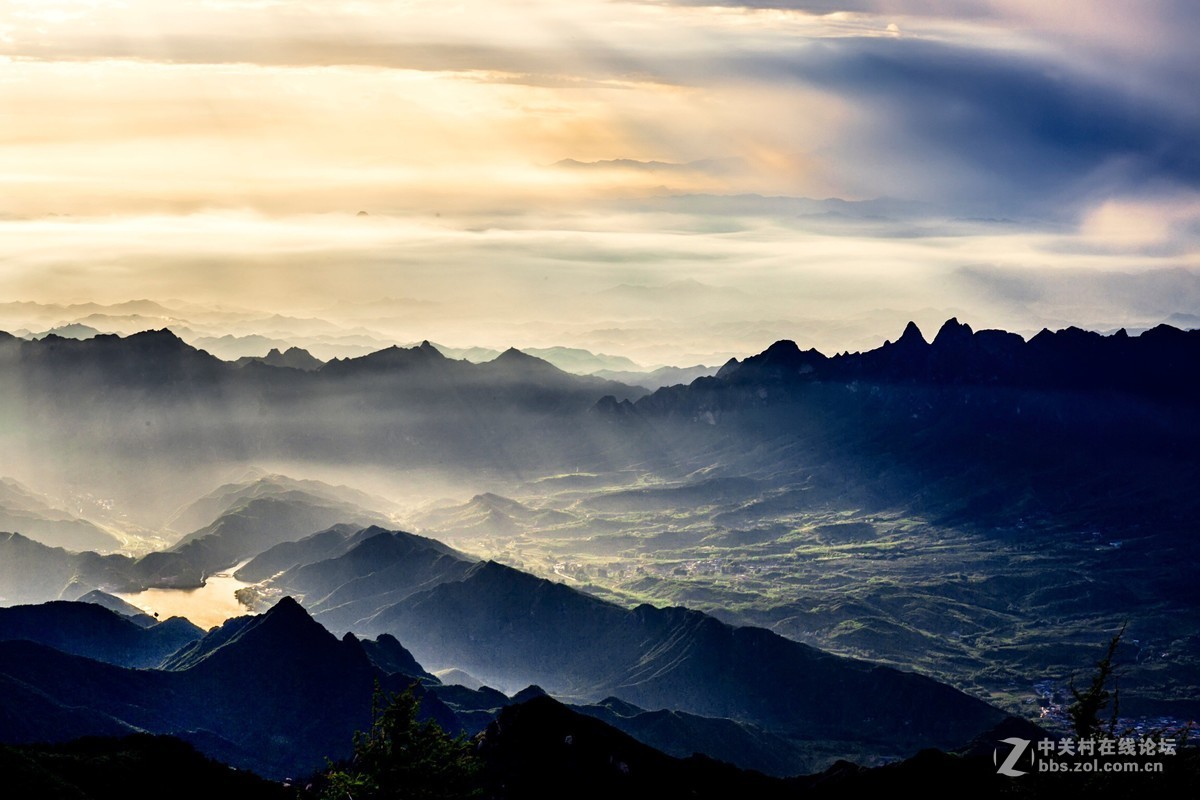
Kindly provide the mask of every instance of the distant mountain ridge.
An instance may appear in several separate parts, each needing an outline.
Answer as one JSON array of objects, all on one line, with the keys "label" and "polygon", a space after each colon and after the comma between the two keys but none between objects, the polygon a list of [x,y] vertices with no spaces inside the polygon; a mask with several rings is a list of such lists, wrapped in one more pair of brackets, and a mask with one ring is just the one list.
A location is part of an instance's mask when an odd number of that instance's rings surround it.
[{"label": "distant mountain ridge", "polygon": [[[23,453],[32,466],[65,481],[98,483],[105,496],[167,507],[150,509],[153,514],[168,513],[183,499],[166,491],[193,476],[206,482],[228,463],[335,462],[420,468],[436,461],[445,471],[489,469],[511,474],[579,461],[620,458],[603,434],[579,436],[589,408],[601,397],[639,398],[647,390],[599,378],[569,374],[542,360],[512,351],[480,365],[447,358],[428,342],[413,348],[390,347],[359,358],[333,360],[311,372],[252,364],[239,367],[191,347],[169,331],[157,330],[127,336],[102,335],[83,341],[50,336],[35,342],[0,334],[0,413],[19,423],[0,429],[0,445]],[[172,473],[146,472],[145,463],[171,463]]]},{"label": "distant mountain ridge", "polygon": [[678,463],[700,467],[720,457],[725,472],[751,476],[778,475],[804,467],[800,479],[818,464],[827,480],[835,479],[879,506],[906,506],[939,519],[965,519],[990,525],[1024,516],[1072,513],[1078,525],[1135,525],[1152,508],[1171,507],[1180,519],[1200,510],[1198,495],[1184,488],[1200,479],[1193,451],[1200,443],[1196,414],[1200,393],[1200,332],[1159,326],[1133,338],[1120,332],[1107,337],[1073,328],[1042,332],[1028,340],[1004,331],[978,331],[951,318],[930,343],[911,322],[898,340],[866,352],[828,356],[784,340],[743,361],[731,360],[713,377],[659,390],[633,402],[606,397],[593,412],[630,436],[653,441]]},{"label": "distant mountain ridge", "polygon": [[116,536],[91,522],[77,517],[60,508],[54,507],[47,498],[33,491],[11,478],[0,478],[0,530],[14,531],[51,546],[60,546],[76,551],[88,550],[102,552],[110,552],[120,549],[122,544]]},{"label": "distant mountain ridge", "polygon": [[316,358],[305,349],[293,346],[281,352],[279,348],[271,348],[266,355],[261,357],[249,356],[240,357],[234,363],[241,366],[258,363],[274,367],[298,369],[306,371],[314,371],[320,369],[325,362]]},{"label": "distant mountain ridge", "polygon": [[261,470],[252,470],[240,480],[223,484],[204,496],[175,511],[165,524],[168,528],[184,533],[190,533],[211,524],[239,504],[254,499],[271,498],[287,500],[301,499],[311,503],[346,507],[355,506],[347,516],[370,514],[385,516],[393,506],[389,501],[345,486],[337,486],[314,480],[299,480],[287,476],[267,473]]},{"label": "distant mountain ridge", "polygon": [[[917,326],[910,322],[898,340],[867,352],[826,356],[815,350],[801,350],[793,341],[778,341],[759,355],[724,365],[717,378],[732,383],[767,380],[802,382],[863,380],[868,381],[947,385],[1074,390],[1109,390],[1156,397],[1182,397],[1200,385],[1200,380],[1188,366],[1200,363],[1200,331],[1185,331],[1163,324],[1132,337],[1121,331],[1108,336],[1072,327],[1055,332],[1044,330],[1026,342],[1020,335],[997,330],[975,330],[953,318],[945,322],[931,341],[927,341]],[[646,398],[644,405],[653,406],[653,398]]]}]

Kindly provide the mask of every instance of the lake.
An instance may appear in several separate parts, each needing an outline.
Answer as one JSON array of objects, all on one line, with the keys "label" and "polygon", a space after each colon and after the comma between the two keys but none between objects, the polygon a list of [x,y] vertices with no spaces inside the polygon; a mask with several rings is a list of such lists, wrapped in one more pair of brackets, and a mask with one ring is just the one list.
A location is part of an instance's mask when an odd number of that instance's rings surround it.
[{"label": "lake", "polygon": [[247,562],[243,562],[225,571],[208,577],[203,587],[192,589],[161,589],[155,588],[133,593],[117,593],[117,596],[152,615],[157,614],[161,621],[173,616],[183,616],[202,628],[207,629],[221,624],[229,618],[252,613],[238,602],[234,594],[237,590],[252,585],[235,579],[232,575]]}]

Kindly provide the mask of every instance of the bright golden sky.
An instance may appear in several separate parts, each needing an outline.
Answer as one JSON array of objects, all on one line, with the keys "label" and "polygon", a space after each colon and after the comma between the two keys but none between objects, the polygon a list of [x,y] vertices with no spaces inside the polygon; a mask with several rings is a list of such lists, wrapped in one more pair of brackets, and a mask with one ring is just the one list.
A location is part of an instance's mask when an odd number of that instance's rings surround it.
[{"label": "bright golden sky", "polygon": [[[696,3],[601,0],[326,1],[216,0],[0,0],[0,301],[109,302],[141,297],[320,314],[332,306],[397,297],[437,303],[442,312],[402,333],[453,336],[456,344],[543,344],[637,321],[649,338],[670,329],[682,353],[721,352],[712,320],[751,327],[762,320],[803,341],[805,320],[868,314],[874,309],[957,311],[977,324],[1141,324],[1200,309],[1194,270],[1200,267],[1200,106],[1195,102],[1197,11],[1189,2],[1040,2],[1021,0]],[[595,296],[622,284],[661,290],[657,307],[626,309]],[[1113,274],[1151,274],[1144,295],[1122,302]],[[697,280],[710,294],[695,289],[674,308],[668,287]]]}]

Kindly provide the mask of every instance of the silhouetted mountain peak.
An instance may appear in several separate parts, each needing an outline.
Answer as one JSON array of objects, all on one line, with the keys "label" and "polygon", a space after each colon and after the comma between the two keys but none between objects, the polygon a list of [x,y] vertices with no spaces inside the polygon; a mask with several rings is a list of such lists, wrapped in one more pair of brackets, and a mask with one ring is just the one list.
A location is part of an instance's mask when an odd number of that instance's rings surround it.
[{"label": "silhouetted mountain peak", "polygon": [[340,640],[312,617],[304,607],[291,596],[286,596],[245,628],[229,643],[238,645],[232,651],[245,662],[263,664],[277,663],[284,669],[296,669],[306,672],[328,669],[334,664],[350,665],[360,669],[368,669],[371,663],[363,642],[352,634]]},{"label": "silhouetted mountain peak", "polygon": [[266,626],[271,625],[298,628],[307,628],[311,626],[323,630],[320,625],[316,623],[300,603],[290,596],[284,596],[275,605],[262,615],[260,626]]},{"label": "silhouetted mountain peak", "polygon": [[939,348],[958,347],[970,341],[973,331],[967,323],[959,323],[956,318],[950,318],[942,325],[934,339],[933,346]]},{"label": "silhouetted mountain peak", "polygon": [[794,341],[790,340],[779,340],[768,347],[760,356],[765,362],[778,361],[786,361],[798,357],[801,351]]},{"label": "silhouetted mountain peak", "polygon": [[1098,333],[1091,331],[1087,331],[1075,326],[1071,326],[1054,332],[1044,328],[1029,340],[1029,344],[1042,347],[1048,346],[1069,348],[1083,346],[1090,342],[1099,342],[1105,338]]},{"label": "silhouetted mountain peak", "polygon": [[781,340],[774,343],[764,351],[743,361],[739,369],[727,373],[724,367],[718,375],[725,374],[740,376],[766,375],[774,378],[791,377],[795,375],[812,373],[828,360],[825,356],[815,349],[801,350],[792,340]]},{"label": "silhouetted mountain peak", "polygon": [[536,367],[547,367],[558,371],[553,365],[543,359],[528,354],[514,347],[510,347],[494,359],[489,363],[509,366]]},{"label": "silhouetted mountain peak", "polygon": [[397,532],[388,531],[372,526],[372,528],[364,530],[362,541],[350,551],[359,557],[386,558],[400,550],[406,550],[411,549],[411,543],[404,538]]},{"label": "silhouetted mountain peak", "polygon": [[730,358],[718,371],[715,376],[718,378],[726,378],[740,367],[740,363],[737,358]]},{"label": "silhouetted mountain peak", "polygon": [[901,336],[896,343],[898,345],[902,344],[907,345],[924,345],[928,344],[921,331],[914,321],[909,321],[906,326]]},{"label": "silhouetted mountain peak", "polygon": [[143,344],[153,344],[161,346],[173,346],[182,349],[194,349],[168,328],[148,330],[132,334],[126,339],[132,343]]},{"label": "silhouetted mountain peak", "polygon": [[271,348],[265,356],[259,357],[245,356],[237,359],[234,363],[239,366],[246,366],[252,364],[261,364],[273,367],[279,367],[311,371],[316,371],[326,363],[316,358],[305,349],[293,346],[284,351],[277,348]]},{"label": "silhouetted mountain peak", "polygon": [[420,345],[406,348],[394,345],[357,358],[329,361],[325,368],[337,372],[359,369],[373,370],[378,369],[400,369],[431,365],[450,361],[444,355],[427,341],[423,341]]},{"label": "silhouetted mountain peak", "polygon": [[516,704],[527,702],[536,698],[549,696],[547,692],[536,684],[532,684],[512,695],[511,701]]},{"label": "silhouetted mountain peak", "polygon": [[336,664],[362,669],[368,669],[371,664],[359,640],[341,641],[314,619],[292,596],[285,596],[264,614],[235,618],[212,630],[203,638],[164,661],[164,668],[178,670],[197,668],[219,672],[226,670],[244,671],[251,664],[257,669],[310,673],[326,671]]}]

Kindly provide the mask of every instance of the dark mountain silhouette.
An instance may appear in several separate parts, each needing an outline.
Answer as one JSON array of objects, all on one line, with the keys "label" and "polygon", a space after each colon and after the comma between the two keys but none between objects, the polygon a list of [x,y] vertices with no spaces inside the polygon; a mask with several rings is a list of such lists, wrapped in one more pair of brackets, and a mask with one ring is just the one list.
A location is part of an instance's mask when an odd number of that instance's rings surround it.
[{"label": "dark mountain silhouette", "polygon": [[[414,347],[406,348],[395,345],[358,358],[350,359],[333,359],[324,366],[325,377],[359,376],[395,372],[438,370],[455,370],[455,366],[469,363],[448,359],[436,348],[426,340]],[[443,372],[443,376],[449,373]]]},{"label": "dark mountain silhouette", "polygon": [[[275,778],[309,773],[323,765],[326,757],[339,758],[349,754],[353,732],[368,725],[375,682],[388,691],[400,691],[418,677],[386,672],[373,665],[360,642],[351,635],[339,640],[313,621],[299,605],[287,597],[264,615],[234,619],[164,661],[164,669],[128,669],[73,655],[27,641],[0,642],[0,742],[64,741],[84,735],[114,735],[135,730],[179,735],[213,758]],[[448,708],[421,690],[423,713],[454,731],[459,725]]]},{"label": "dark mountain silhouette", "polygon": [[169,655],[203,636],[203,631],[185,619],[176,616],[145,628],[127,617],[93,603],[57,601],[43,604],[0,608],[0,640],[26,640],[46,645],[61,651],[113,664],[134,668],[156,667]]},{"label": "dark mountain silhouette", "polygon": [[151,615],[131,604],[115,596],[101,590],[96,589],[88,592],[78,598],[78,602],[85,603],[92,603],[103,607],[129,619],[140,627],[147,628],[155,625],[159,622]]},{"label": "dark mountain silhouette", "polygon": [[[163,668],[170,670],[197,670],[205,674],[236,669],[238,660],[243,660],[246,668],[271,665],[301,672],[306,669],[336,670],[344,668],[369,671],[369,659],[357,639],[341,641],[318,623],[292,597],[285,597],[264,614],[236,618],[195,641],[163,662]],[[290,663],[297,657],[303,658],[304,664]],[[289,661],[286,665],[273,663],[282,660]]]},{"label": "dark mountain silhouette", "polygon": [[38,341],[20,341],[10,336],[0,337],[0,361],[5,369],[14,371],[27,381],[25,389],[48,388],[57,383],[60,391],[92,386],[115,388],[147,388],[169,394],[190,385],[215,382],[233,367],[208,354],[192,348],[167,329],[139,333],[123,338],[113,334],[103,334],[87,340],[68,339],[52,335]]},{"label": "dark mountain silhouette", "polygon": [[240,366],[256,363],[274,367],[297,369],[305,371],[314,371],[320,369],[325,363],[312,355],[305,349],[297,347],[290,347],[282,352],[277,348],[271,348],[266,355],[261,357],[249,356],[238,358],[234,363]]},{"label": "dark mountain silhouette", "polygon": [[120,735],[140,731],[165,731],[182,724],[177,717],[181,712],[172,701],[168,674],[150,670],[135,670],[65,653],[47,646],[26,641],[1,641],[0,646],[0,743],[63,742],[82,736]]},{"label": "dark mountain silhouette", "polygon": [[[769,382],[807,383],[852,380],[873,382],[1068,390],[1117,391],[1139,396],[1167,399],[1186,397],[1198,380],[1185,367],[1200,355],[1200,331],[1183,331],[1163,324],[1132,338],[1123,331],[1107,336],[1073,327],[1055,332],[1044,330],[1026,342],[1016,334],[995,330],[973,331],[970,326],[950,318],[929,343],[911,321],[899,339],[871,351],[827,357],[814,350],[802,351],[791,341],[779,341],[760,354],[724,368],[719,378],[730,383]],[[643,405],[654,406],[653,398],[648,398]]]},{"label": "dark mountain silhouette", "polygon": [[879,753],[898,754],[894,747],[949,746],[970,738],[1004,716],[997,709],[927,678],[827,654],[761,629],[732,627],[704,614],[680,608],[659,609],[646,605],[628,610],[577,591],[492,562],[478,563],[463,577],[414,594],[359,624],[364,633],[394,633],[424,663],[453,665],[493,684],[535,681],[556,694],[587,698],[614,695],[643,707],[677,709],[699,715],[740,720],[788,737],[865,742]]},{"label": "dark mountain silhouette", "polygon": [[614,426],[653,441],[679,463],[708,464],[719,458],[724,471],[751,476],[809,475],[817,465],[828,482],[845,485],[844,493],[874,507],[904,506],[938,520],[991,524],[1032,515],[1070,515],[1071,524],[1134,525],[1167,509],[1180,520],[1200,511],[1200,498],[1182,489],[1200,478],[1192,453],[1200,441],[1194,406],[1200,377],[1189,365],[1200,360],[1200,333],[1160,326],[1133,338],[1121,332],[1107,337],[1073,328],[1041,332],[1027,342],[1009,332],[972,329],[951,318],[929,343],[911,323],[898,340],[871,351],[827,357],[784,340],[745,361],[726,364],[717,376],[658,391],[629,405],[607,400],[594,409]]},{"label": "dark mountain silhouette", "polygon": [[[698,756],[680,758],[661,753],[602,723],[543,696],[497,709],[497,718],[476,740],[484,771],[476,777],[484,796],[497,798],[550,797],[569,789],[570,796],[587,798],[736,797],[840,797],[878,793],[928,793],[931,786],[949,786],[985,797],[1052,798],[1081,795],[1095,797],[1190,796],[1200,773],[1200,758],[1193,747],[1168,757],[1132,757],[1122,761],[1161,762],[1168,768],[1152,773],[1029,772],[1016,779],[997,774],[995,755],[1004,738],[1015,736],[1037,742],[1047,733],[1028,723],[1010,719],[959,751],[926,750],[911,758],[879,767],[863,767],[842,760],[820,773],[786,779],[771,778]],[[0,745],[0,764],[7,792],[17,797],[158,800],[165,791],[198,795],[258,799],[296,797],[296,788],[261,779],[203,756],[193,745],[174,737],[137,734],[118,737],[90,737],[63,744]],[[1089,759],[1055,757],[1057,761],[1069,766]]]},{"label": "dark mountain silhouette", "polygon": [[[395,692],[418,680],[423,713],[450,731],[480,731],[499,713],[500,727],[489,727],[480,751],[495,744],[497,730],[508,736],[507,709],[540,703],[560,710],[539,686],[531,686],[509,698],[493,689],[440,685],[396,638],[385,634],[372,642],[349,634],[338,640],[293,600],[286,597],[265,614],[236,618],[190,642],[153,669],[131,669],[61,651],[63,646],[109,658],[129,640],[154,634],[99,606],[69,603],[6,611],[0,624],[17,617],[45,631],[72,614],[108,616],[88,632],[73,623],[43,636],[41,641],[0,641],[0,742],[63,741],[82,735],[112,736],[137,730],[182,736],[211,757],[273,777],[302,774],[348,752],[352,733],[368,721],[374,684]],[[736,631],[698,614],[690,614],[699,625],[724,628],[727,634],[715,646],[731,653],[730,661],[705,668],[709,680],[728,684],[783,681],[800,686],[751,689],[749,694],[786,705],[765,714],[791,734],[775,733],[732,720],[668,711],[648,712],[614,696],[583,710],[588,716],[557,710],[525,731],[541,740],[558,732],[564,720],[606,747],[662,765],[677,762],[617,731],[624,728],[639,740],[680,753],[703,752],[780,775],[832,760],[827,747],[844,754],[846,743],[826,739],[828,717],[855,716],[856,736],[852,752],[872,757],[880,752],[869,739],[902,731],[909,749],[932,737],[924,729],[926,717],[938,717],[945,725],[938,738],[950,740],[998,713],[947,688],[916,677],[814,653],[786,665],[786,671],[745,668]],[[685,630],[674,630],[664,641],[651,617],[634,622],[648,650],[638,667],[642,686],[675,684],[676,695],[698,697],[706,691],[687,662],[713,655],[713,648]],[[849,705],[832,713],[797,712],[796,692],[812,695],[799,705]],[[750,657],[776,661],[771,645],[759,643],[746,650]],[[562,643],[552,629],[543,642],[548,649]],[[720,766],[722,774],[751,779],[731,767]],[[472,620],[466,620],[466,635],[478,636]],[[682,763],[713,764],[706,758],[687,758]],[[521,638],[510,624],[500,635]],[[612,645],[622,637],[607,635],[603,644]]]},{"label": "dark mountain silhouette", "polygon": [[[337,555],[287,569],[267,584],[274,590],[302,595],[317,619],[332,629],[370,635],[393,634],[423,662],[456,667],[497,686],[536,682],[564,695],[593,699],[613,695],[642,706],[684,710],[685,715],[631,712],[621,725],[662,745],[675,735],[678,742],[711,743],[734,734],[743,745],[757,738],[770,743],[774,753],[754,763],[779,774],[829,762],[829,750],[796,745],[795,739],[841,740],[861,747],[863,720],[869,720],[866,753],[901,754],[889,749],[889,737],[902,737],[907,746],[963,741],[1000,713],[983,703],[922,677],[831,656],[760,629],[733,628],[697,612],[641,606],[631,611],[568,588],[492,562],[476,563],[435,541],[400,532],[369,529],[349,535],[344,529],[324,532],[286,547],[290,557]],[[733,718],[759,727],[722,730],[720,724],[702,717]],[[263,559],[278,559],[274,550]]]}]

